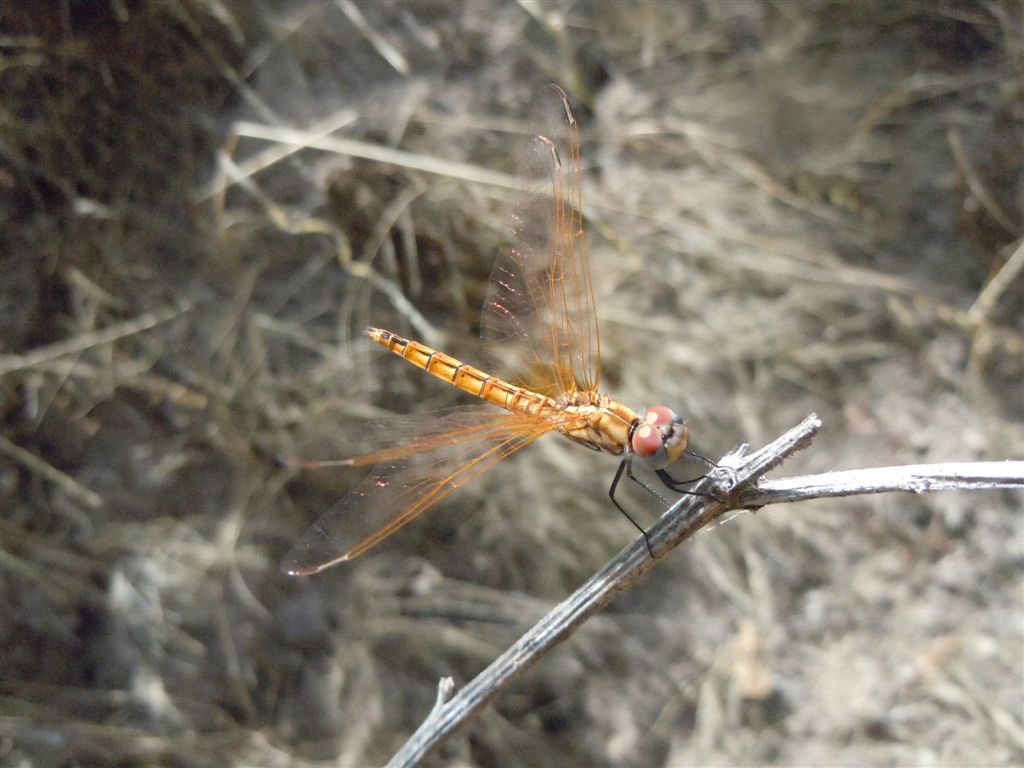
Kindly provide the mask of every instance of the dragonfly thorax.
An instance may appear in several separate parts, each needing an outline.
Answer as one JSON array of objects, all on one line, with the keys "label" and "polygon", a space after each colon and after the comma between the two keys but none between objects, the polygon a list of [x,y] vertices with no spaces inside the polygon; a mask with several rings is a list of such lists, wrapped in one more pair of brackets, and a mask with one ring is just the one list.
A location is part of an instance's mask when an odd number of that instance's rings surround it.
[{"label": "dragonfly thorax", "polygon": [[578,417],[559,428],[560,432],[570,439],[586,446],[615,455],[619,455],[628,450],[630,435],[638,418],[635,412],[625,405],[605,395],[595,392],[578,391],[565,394],[556,401],[562,411]]},{"label": "dragonfly thorax", "polygon": [[555,401],[558,407],[567,409],[570,408],[585,409],[589,407],[602,408],[613,402],[609,396],[596,391],[579,389],[574,386],[570,391],[564,392],[556,397]]}]

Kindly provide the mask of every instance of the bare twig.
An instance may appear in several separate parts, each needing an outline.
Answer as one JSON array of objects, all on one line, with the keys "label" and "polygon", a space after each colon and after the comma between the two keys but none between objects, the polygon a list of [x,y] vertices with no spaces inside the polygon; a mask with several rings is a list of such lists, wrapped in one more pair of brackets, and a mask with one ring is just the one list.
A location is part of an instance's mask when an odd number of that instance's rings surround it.
[{"label": "bare twig", "polygon": [[529,668],[556,645],[570,636],[589,618],[648,571],[657,560],[728,511],[776,503],[826,497],[902,490],[918,493],[945,489],[1024,488],[1024,461],[939,464],[857,470],[758,482],[760,476],[809,443],[821,424],[814,414],[757,453],[744,457],[745,445],[723,458],[713,476],[695,490],[711,491],[716,499],[687,496],[671,507],[647,533],[654,560],[641,537],[625,548],[571,596],[557,606],[459,692],[447,700],[441,693],[430,714],[388,765],[414,767],[453,734],[515,677]]},{"label": "bare twig", "polygon": [[1024,270],[1024,238],[1017,240],[1013,253],[1006,262],[985,286],[972,306],[967,313],[968,322],[976,325],[989,314],[1002,295]]},{"label": "bare twig", "polygon": [[401,52],[370,25],[368,21],[352,0],[335,0],[335,3],[349,20],[367,40],[383,59],[401,75],[408,75],[410,70],[408,62]]},{"label": "bare twig", "polygon": [[[640,537],[621,551],[569,598],[562,602],[450,700],[434,709],[409,740],[390,762],[390,766],[414,766],[445,741],[517,675],[525,671],[556,645],[570,636],[580,625],[643,575],[661,557],[734,506],[727,501],[731,489],[754,481],[786,457],[807,444],[820,426],[819,418],[812,414],[799,425],[751,456],[743,458],[744,445],[721,460],[722,474],[729,474],[729,490],[721,501],[695,496],[686,497],[666,512],[648,532],[650,547],[655,559],[651,558],[644,540]],[[709,480],[696,489],[712,487]]]},{"label": "bare twig", "polygon": [[62,489],[71,497],[90,509],[99,509],[103,504],[103,499],[96,493],[34,454],[0,435],[0,453],[13,459],[32,472]]},{"label": "bare twig", "polygon": [[244,121],[240,121],[233,126],[238,135],[302,147],[309,147],[341,155],[350,156],[470,182],[518,191],[523,183],[516,177],[482,168],[471,164],[440,159],[432,156],[413,153],[376,144],[338,137],[324,136],[311,132]]},{"label": "bare twig", "polygon": [[[225,168],[212,180],[198,189],[192,198],[198,203],[220,194],[233,185],[270,167],[303,149],[305,144],[277,144],[270,147],[232,166]],[[359,115],[354,110],[346,109],[337,112],[307,128],[309,134],[317,138],[324,138],[356,121]],[[226,150],[221,151],[228,157]],[[222,171],[235,171],[230,173]]]},{"label": "bare twig", "polygon": [[990,216],[1012,235],[1018,234],[1018,226],[989,193],[979,178],[975,168],[969,157],[965,148],[959,131],[954,129],[947,132],[947,139],[956,162],[970,191]]},{"label": "bare twig", "polygon": [[190,309],[188,304],[182,303],[180,305],[142,314],[136,318],[112,325],[97,331],[91,331],[72,338],[37,348],[24,354],[11,354],[0,356],[0,376],[47,362],[65,355],[82,352],[89,348],[113,342],[149,329],[173,319]]},{"label": "bare twig", "polygon": [[1024,461],[1003,461],[997,462],[952,463],[899,466],[842,471],[765,481],[738,494],[739,506],[748,508],[783,502],[802,501],[811,499],[901,491],[920,493],[942,490],[973,490],[989,488],[1024,488]]}]

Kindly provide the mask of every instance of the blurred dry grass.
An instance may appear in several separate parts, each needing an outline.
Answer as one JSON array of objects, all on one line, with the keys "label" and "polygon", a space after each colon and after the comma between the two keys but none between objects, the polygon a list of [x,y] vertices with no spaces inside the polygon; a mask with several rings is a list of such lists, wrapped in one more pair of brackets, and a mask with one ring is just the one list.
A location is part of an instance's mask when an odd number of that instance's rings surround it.
[{"label": "blurred dry grass", "polygon": [[[353,766],[383,762],[428,711],[440,675],[464,682],[634,533],[602,499],[614,464],[550,439],[539,444],[360,561],[308,581],[283,578],[276,561],[340,488],[314,487],[266,458],[349,420],[450,403],[444,387],[357,340],[365,323],[436,340],[470,362],[489,262],[500,248],[509,193],[488,173],[514,173],[525,106],[539,85],[556,80],[573,94],[584,127],[587,213],[609,391],[635,406],[664,401],[687,415],[701,453],[715,455],[744,440],[756,445],[815,409],[827,430],[794,470],[1022,456],[1024,296],[1019,278],[985,311],[968,312],[1023,233],[1024,15],[1020,2],[573,4],[64,2],[0,8],[2,408],[3,585],[0,762],[5,765],[264,765],[323,759]],[[445,759],[469,765],[1011,765],[1024,761],[1024,539],[1020,495],[990,493],[843,500],[746,516],[697,539],[532,673],[476,723]],[[290,148],[231,133],[234,119],[346,138],[346,153]],[[403,150],[386,164],[351,154],[367,145]]]}]

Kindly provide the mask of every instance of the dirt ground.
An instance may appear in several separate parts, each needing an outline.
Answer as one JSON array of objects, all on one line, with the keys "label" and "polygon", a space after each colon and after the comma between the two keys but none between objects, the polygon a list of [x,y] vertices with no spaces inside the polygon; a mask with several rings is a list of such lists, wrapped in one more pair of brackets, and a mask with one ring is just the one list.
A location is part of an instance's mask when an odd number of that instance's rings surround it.
[{"label": "dirt ground", "polygon": [[[2,538],[0,632],[0,766],[378,765],[388,760],[429,711],[441,676],[462,685],[636,535],[605,497],[616,462],[553,437],[540,440],[358,560],[306,579],[283,575],[278,564],[297,538],[363,471],[339,469],[324,483],[273,457],[299,454],[309,439],[371,431],[374,419],[468,402],[361,337],[366,324],[425,339],[474,364],[483,298],[493,258],[510,244],[506,226],[532,98],[549,81],[569,91],[582,127],[586,224],[601,330],[605,389],[635,408],[663,402],[686,416],[698,453],[715,457],[746,441],[756,448],[815,411],[825,422],[817,441],[775,475],[902,464],[1024,458],[1024,282],[1006,266],[1024,231],[1024,8],[1019,0],[825,3],[289,2],[58,0],[0,6],[0,373]],[[503,695],[429,764],[488,766],[1007,766],[1024,764],[1024,519],[1019,491],[868,496],[768,508],[712,528],[678,550]]]}]

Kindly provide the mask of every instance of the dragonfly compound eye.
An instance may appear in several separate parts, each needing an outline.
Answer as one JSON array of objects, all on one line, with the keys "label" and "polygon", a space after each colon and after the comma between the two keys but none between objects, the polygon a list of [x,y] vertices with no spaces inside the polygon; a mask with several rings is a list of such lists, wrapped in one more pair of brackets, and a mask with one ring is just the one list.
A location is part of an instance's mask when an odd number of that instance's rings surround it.
[{"label": "dragonfly compound eye", "polygon": [[646,460],[654,458],[658,453],[664,449],[662,436],[660,430],[655,426],[645,421],[637,426],[633,433],[631,440],[631,445],[635,454]]},{"label": "dragonfly compound eye", "polygon": [[635,454],[644,460],[647,465],[655,469],[661,469],[679,459],[685,450],[687,442],[687,430],[679,416],[669,408],[662,406],[653,406],[644,411],[632,437],[631,446]]},{"label": "dragonfly compound eye", "polygon": [[647,409],[644,413],[643,420],[648,424],[658,427],[667,427],[678,420],[678,416],[669,408],[662,406],[655,406]]}]

